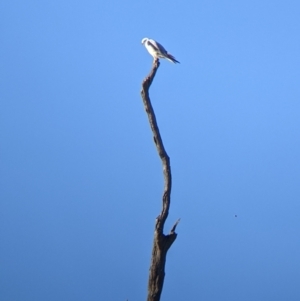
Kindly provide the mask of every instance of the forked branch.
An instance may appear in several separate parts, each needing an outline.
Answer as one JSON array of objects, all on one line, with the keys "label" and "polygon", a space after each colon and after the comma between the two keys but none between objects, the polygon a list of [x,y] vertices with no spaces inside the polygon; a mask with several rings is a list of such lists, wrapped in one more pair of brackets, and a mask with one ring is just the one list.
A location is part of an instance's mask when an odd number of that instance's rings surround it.
[{"label": "forked branch", "polygon": [[157,123],[154,111],[149,96],[149,89],[155,76],[160,64],[158,59],[155,59],[151,70],[148,76],[143,80],[141,94],[146,112],[147,113],[155,144],[160,158],[162,162],[164,179],[164,189],[162,199],[162,209],[160,214],[156,220],[154,238],[148,285],[148,296],[147,301],[159,301],[163,287],[165,272],[166,255],[168,250],[176,239],[177,235],[175,232],[179,219],[174,225],[168,235],[163,234],[165,221],[167,220],[170,204],[170,200],[172,181],[170,162],[170,159],[164,147],[163,143]]}]

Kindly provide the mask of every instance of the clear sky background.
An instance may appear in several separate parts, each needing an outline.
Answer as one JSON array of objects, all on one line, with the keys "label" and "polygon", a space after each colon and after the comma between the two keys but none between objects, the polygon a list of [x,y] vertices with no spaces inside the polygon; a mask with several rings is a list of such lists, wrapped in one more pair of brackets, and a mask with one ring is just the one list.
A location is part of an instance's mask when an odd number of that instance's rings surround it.
[{"label": "clear sky background", "polygon": [[165,283],[162,300],[219,301],[265,301],[300,300],[300,47],[300,1],[212,1],[157,1],[75,0],[31,1],[11,0],[0,3],[0,208],[0,301],[48,301],[145,300],[155,219],[161,209],[162,171],[140,95],[142,79],[150,72],[152,58],[141,43],[143,37],[155,38],[182,63],[177,65],[162,60],[150,93],[166,149],[171,159],[173,182],[171,210],[166,225],[167,233],[179,216],[178,237],[168,254]]}]

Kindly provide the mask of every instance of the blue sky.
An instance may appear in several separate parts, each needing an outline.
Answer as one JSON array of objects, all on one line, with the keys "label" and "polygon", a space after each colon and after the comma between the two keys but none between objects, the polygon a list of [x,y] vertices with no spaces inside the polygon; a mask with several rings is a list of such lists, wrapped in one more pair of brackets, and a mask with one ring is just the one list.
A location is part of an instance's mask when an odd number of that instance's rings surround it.
[{"label": "blue sky", "polygon": [[171,210],[166,226],[167,232],[179,216],[178,238],[169,252],[162,300],[298,301],[300,297],[300,239],[300,203],[300,84],[300,5],[299,1],[171,1],[39,1],[11,1],[0,3],[0,106],[0,241],[1,281],[0,300],[9,301],[145,300],[155,218],[161,210],[162,171],[140,96],[141,82],[151,69],[152,58],[140,43],[143,37],[155,38],[182,63],[177,65],[162,61],[150,92],[164,143],[171,160],[173,183]]}]

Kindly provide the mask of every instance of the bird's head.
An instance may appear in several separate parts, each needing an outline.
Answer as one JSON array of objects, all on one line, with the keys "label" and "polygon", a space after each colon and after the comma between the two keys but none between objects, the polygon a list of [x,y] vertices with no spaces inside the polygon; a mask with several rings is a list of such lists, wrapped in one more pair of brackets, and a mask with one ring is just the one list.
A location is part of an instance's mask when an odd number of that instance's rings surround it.
[{"label": "bird's head", "polygon": [[145,44],[146,41],[148,41],[148,38],[143,38],[141,42],[143,44]]}]

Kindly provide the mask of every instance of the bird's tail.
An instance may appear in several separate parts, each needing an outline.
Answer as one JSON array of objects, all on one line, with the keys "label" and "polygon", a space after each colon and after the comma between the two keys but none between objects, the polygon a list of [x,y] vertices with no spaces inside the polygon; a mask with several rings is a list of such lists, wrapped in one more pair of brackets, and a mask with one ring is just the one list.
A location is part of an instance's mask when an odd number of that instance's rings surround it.
[{"label": "bird's tail", "polygon": [[173,56],[169,53],[168,52],[166,58],[170,61],[174,63],[180,63],[180,62],[176,60],[174,56]]}]

